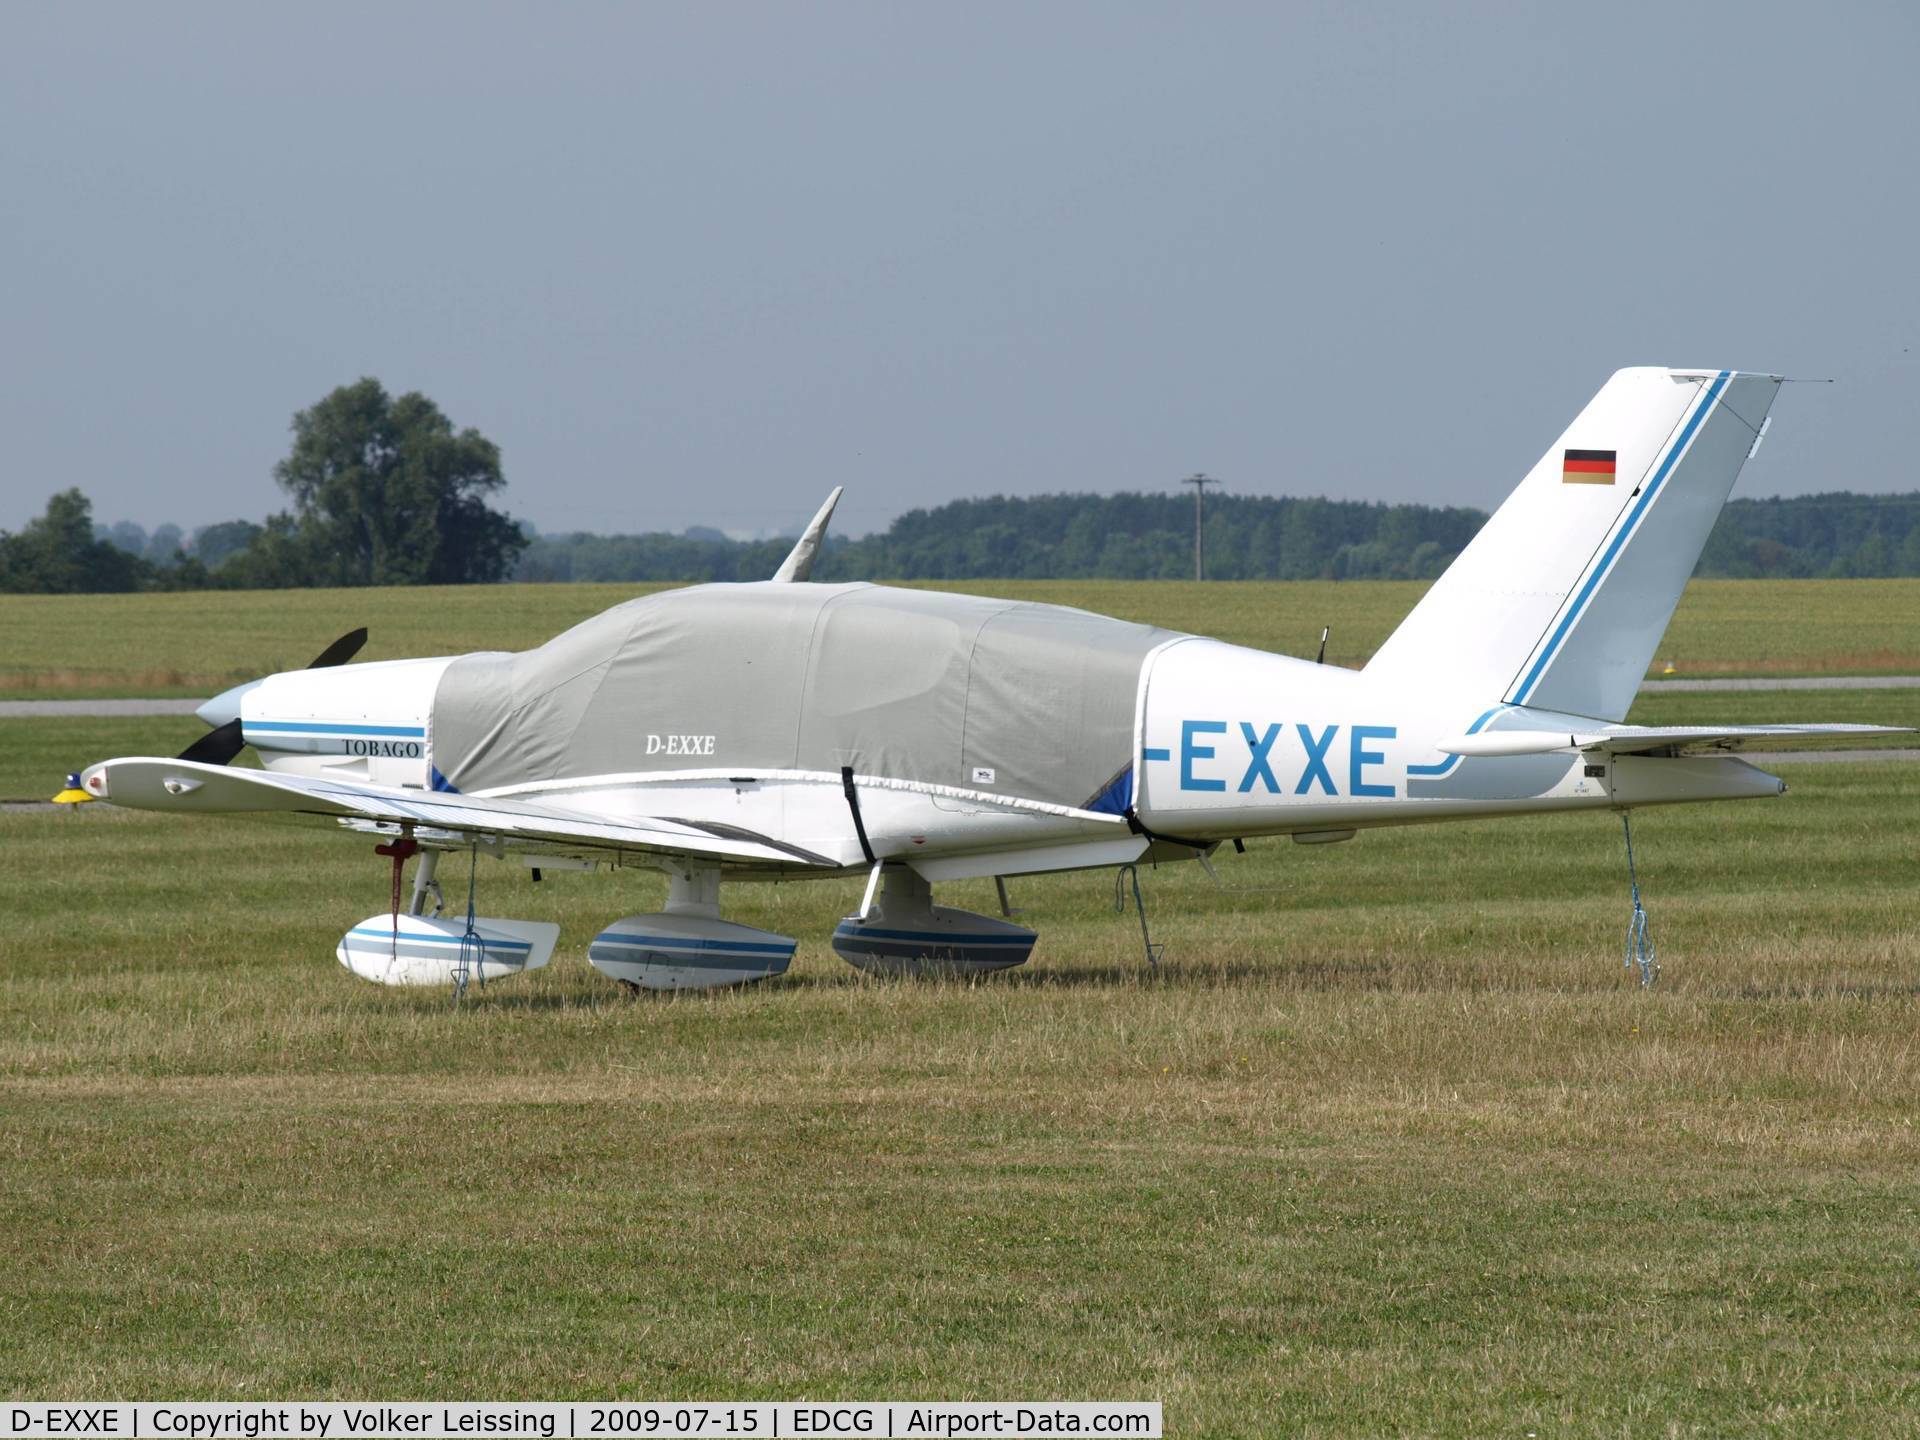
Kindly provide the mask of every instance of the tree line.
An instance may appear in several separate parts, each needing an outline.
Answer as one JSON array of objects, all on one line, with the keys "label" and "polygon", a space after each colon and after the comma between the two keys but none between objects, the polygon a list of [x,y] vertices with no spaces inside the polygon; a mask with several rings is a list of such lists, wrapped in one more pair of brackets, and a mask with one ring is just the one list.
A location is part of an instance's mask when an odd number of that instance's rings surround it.
[{"label": "tree line", "polygon": [[[1179,579],[1193,574],[1193,509],[1187,495],[1062,495],[964,500],[904,514],[885,531],[855,539],[830,537],[813,571],[817,580]],[[1208,501],[1205,526],[1206,574],[1215,579],[1432,579],[1439,575],[1485,522],[1486,513],[1475,509],[1321,499],[1237,496]],[[1920,494],[1872,496],[1840,492],[1802,497],[1730,501],[1723,509],[1694,573],[1715,578],[1920,577]],[[535,581],[722,581],[764,579],[779,565],[790,541],[735,542],[709,532],[677,535],[534,535],[519,560],[514,578]]]},{"label": "tree line", "polygon": [[[233,520],[185,534],[178,526],[96,525],[87,498],[75,488],[52,496],[44,514],[15,535],[0,531],[0,592],[64,592],[550,581],[667,582],[757,580],[773,574],[791,540],[735,541],[712,529],[632,535],[540,534],[488,504],[505,486],[498,448],[473,429],[457,430],[433,402],[415,392],[393,397],[375,379],[339,388],[294,419],[292,448],[273,473],[292,504],[261,522]],[[1185,494],[991,496],[909,511],[883,531],[854,539],[830,535],[813,572],[818,580],[1142,579],[1192,576],[1193,506]],[[1204,528],[1208,575],[1220,579],[1432,579],[1440,574],[1487,519],[1479,509],[1339,500],[1226,495],[1209,500]],[[1803,497],[1732,501],[1724,508],[1694,573],[1715,578],[1920,576],[1920,494],[1871,496],[1839,492]]]},{"label": "tree line", "polygon": [[[818,581],[883,579],[949,581],[994,578],[1190,578],[1193,571],[1193,508],[1190,498],[1124,492],[1116,495],[1068,494],[962,500],[901,515],[887,530],[855,539],[830,536],[812,573]],[[1478,510],[1307,498],[1232,497],[1209,501],[1206,525],[1207,574],[1214,578],[1433,578],[1485,522]],[[792,541],[733,542],[709,532],[678,535],[535,535],[519,560],[516,579],[609,581],[765,579],[777,567]]]}]

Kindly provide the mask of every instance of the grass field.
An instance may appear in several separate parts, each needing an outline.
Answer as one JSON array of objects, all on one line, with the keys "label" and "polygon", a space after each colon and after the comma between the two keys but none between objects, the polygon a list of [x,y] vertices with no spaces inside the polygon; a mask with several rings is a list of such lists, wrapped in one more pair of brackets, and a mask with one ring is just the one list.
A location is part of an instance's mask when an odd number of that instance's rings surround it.
[{"label": "grass field", "polygon": [[[1627,898],[1617,828],[1598,816],[1374,833],[1324,850],[1269,841],[1221,862],[1222,893],[1191,865],[1144,877],[1164,967],[1149,975],[1103,874],[1018,882],[1014,894],[1044,938],[1028,969],[981,985],[873,982],[831,956],[823,937],[857,896],[844,884],[736,887],[730,914],[804,937],[789,977],[746,992],[630,1003],[579,958],[595,928],[661,899],[652,876],[525,875],[482,861],[482,909],[564,923],[556,964],[469,1000],[380,990],[346,976],[329,952],[345,925],[384,906],[385,873],[364,840],[288,822],[177,819],[109,810],[0,815],[6,935],[0,1037],[0,1390],[41,1396],[1120,1396],[1164,1399],[1170,1434],[1859,1433],[1900,1430],[1920,1400],[1916,1087],[1920,1084],[1919,771],[1900,764],[1793,769],[1787,799],[1641,813],[1635,837],[1666,976],[1646,994],[1619,967]],[[89,741],[166,740],[193,721],[157,720]],[[990,910],[990,887],[947,887],[947,902]]]},{"label": "grass field", "polygon": [[[653,875],[527,874],[482,860],[480,909],[563,924],[554,965],[469,998],[384,990],[348,977],[330,954],[341,930],[386,905],[386,871],[367,841],[308,821],[175,818],[93,808],[0,814],[0,1391],[43,1397],[1157,1397],[1171,1434],[1899,1434],[1920,1406],[1920,890],[1920,766],[1784,763],[1785,799],[1639,812],[1635,851],[1666,973],[1645,993],[1619,963],[1628,905],[1618,825],[1597,815],[1374,832],[1337,847],[1258,842],[1243,856],[1143,875],[1161,969],[1149,973],[1107,873],[1016,881],[1013,896],[1043,939],[1026,969],[979,984],[875,982],[842,964],[824,938],[858,897],[852,884],[730,887],[728,916],[803,937],[788,977],[741,992],[629,1001],[581,958],[592,933],[663,898]],[[9,676],[54,676],[53,694],[146,690],[166,654],[197,656],[176,687],[189,693],[306,657],[351,624],[372,621],[379,655],[529,643],[614,598],[607,590],[559,587],[445,592],[427,612],[398,592],[196,597],[10,611]],[[1849,669],[1920,673],[1912,587],[1791,586],[1760,596],[1695,585],[1673,633],[1682,673],[1818,669],[1819,641]],[[1007,587],[1309,653],[1319,586]],[[203,729],[183,718],[0,721],[0,797],[46,795],[66,769],[109,754],[176,752]],[[1646,694],[1635,721],[1920,720],[1915,691]],[[1334,651],[1357,661],[1414,598],[1410,587],[1338,586]],[[941,902],[991,912],[989,884],[942,886]],[[1776,631],[1801,649],[1747,651]]]},{"label": "grass field", "polygon": [[[201,696],[257,675],[305,664],[337,635],[364,624],[373,631],[365,659],[526,648],[618,601],[654,588],[601,585],[522,586],[274,592],[213,592],[136,596],[0,596],[0,696]],[[1686,592],[1654,668],[1671,660],[1684,675],[1920,674],[1920,580],[1696,582]],[[1292,654],[1313,655],[1323,623],[1331,626],[1330,661],[1362,664],[1424,592],[1415,582],[986,582],[951,588],[1071,605]]]}]

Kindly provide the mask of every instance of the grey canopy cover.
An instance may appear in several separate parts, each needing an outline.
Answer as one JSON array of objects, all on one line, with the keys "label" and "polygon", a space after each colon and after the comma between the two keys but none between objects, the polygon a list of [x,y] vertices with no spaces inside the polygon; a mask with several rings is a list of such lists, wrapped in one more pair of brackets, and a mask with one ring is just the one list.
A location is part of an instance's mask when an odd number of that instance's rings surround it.
[{"label": "grey canopy cover", "polygon": [[709,584],[665,592],[618,605],[528,652],[465,655],[447,667],[436,695],[428,733],[436,785],[466,791],[615,774],[678,771],[840,770],[1086,807],[1130,763],[1137,684],[1144,656],[1176,633],[1055,606],[865,585]]}]

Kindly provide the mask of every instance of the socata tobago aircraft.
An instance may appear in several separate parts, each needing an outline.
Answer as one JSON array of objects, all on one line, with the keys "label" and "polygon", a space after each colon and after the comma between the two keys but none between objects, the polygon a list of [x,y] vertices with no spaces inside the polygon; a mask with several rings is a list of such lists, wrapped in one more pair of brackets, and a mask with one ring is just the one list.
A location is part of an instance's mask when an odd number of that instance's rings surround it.
[{"label": "socata tobago aircraft", "polygon": [[[786,969],[797,940],[719,919],[721,881],[867,877],[861,907],[833,932],[834,950],[863,970],[984,972],[1025,962],[1037,935],[1010,922],[932,905],[931,886],[947,881],[1202,858],[1223,842],[1278,835],[1317,844],[1385,825],[1779,795],[1785,784],[1726,752],[1757,739],[1886,732],[1861,725],[1650,727],[1621,724],[1730,487],[1758,443],[1781,376],[1635,367],[1615,373],[1360,672],[1065,608],[863,584],[805,584],[837,490],[771,582],[693,586],[624,602],[528,651],[346,665],[365,633],[344,637],[312,666],[236,687],[198,711],[215,729],[178,758],[119,758],[92,765],[69,788],[123,806],[179,812],[300,811],[380,835],[393,866],[393,907],[348,929],[336,954],[357,975],[392,984],[485,982],[548,962],[559,926],[440,912],[435,863],[448,851],[516,857],[528,867],[653,867],[670,877],[664,913],[622,917],[591,939],[589,961],[609,976],[645,989],[693,988],[758,980]],[[401,865],[418,855],[410,903],[401,904]],[[265,769],[225,768],[250,743]],[[1628,948],[1652,977],[1643,929]]]}]

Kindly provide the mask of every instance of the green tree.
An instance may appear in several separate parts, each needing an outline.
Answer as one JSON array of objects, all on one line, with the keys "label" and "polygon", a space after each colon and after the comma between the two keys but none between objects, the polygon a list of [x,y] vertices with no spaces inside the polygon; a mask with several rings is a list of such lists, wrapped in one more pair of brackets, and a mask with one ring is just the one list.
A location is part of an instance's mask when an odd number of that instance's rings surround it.
[{"label": "green tree", "polygon": [[417,392],[391,397],[376,379],[341,387],[293,418],[293,450],[275,468],[275,478],[296,502],[292,538],[300,551],[311,583],[346,585],[485,583],[505,578],[527,540],[509,517],[488,507],[485,499],[505,486],[498,448],[473,428],[458,431],[433,402]]},{"label": "green tree", "polygon": [[184,558],[182,548],[185,537],[180,526],[170,523],[164,523],[156,528],[148,538],[143,557],[153,566],[163,568],[178,564]]},{"label": "green tree", "polygon": [[196,532],[193,543],[194,554],[209,571],[217,569],[229,558],[247,549],[263,532],[261,525],[245,520],[233,520],[207,526]]},{"label": "green tree", "polygon": [[95,539],[90,500],[76,488],[52,495],[43,516],[30,522],[18,535],[0,532],[0,590],[18,593],[73,593],[130,591],[139,587],[150,571],[141,559],[105,539]]},{"label": "green tree", "polygon": [[272,514],[244,548],[228,555],[219,565],[217,582],[222,588],[249,589],[305,588],[337,583],[316,573],[315,560],[292,515],[286,513]]},{"label": "green tree", "polygon": [[148,543],[148,536],[145,528],[134,522],[122,521],[109,526],[95,525],[95,538],[107,541],[128,552],[144,556]]}]

